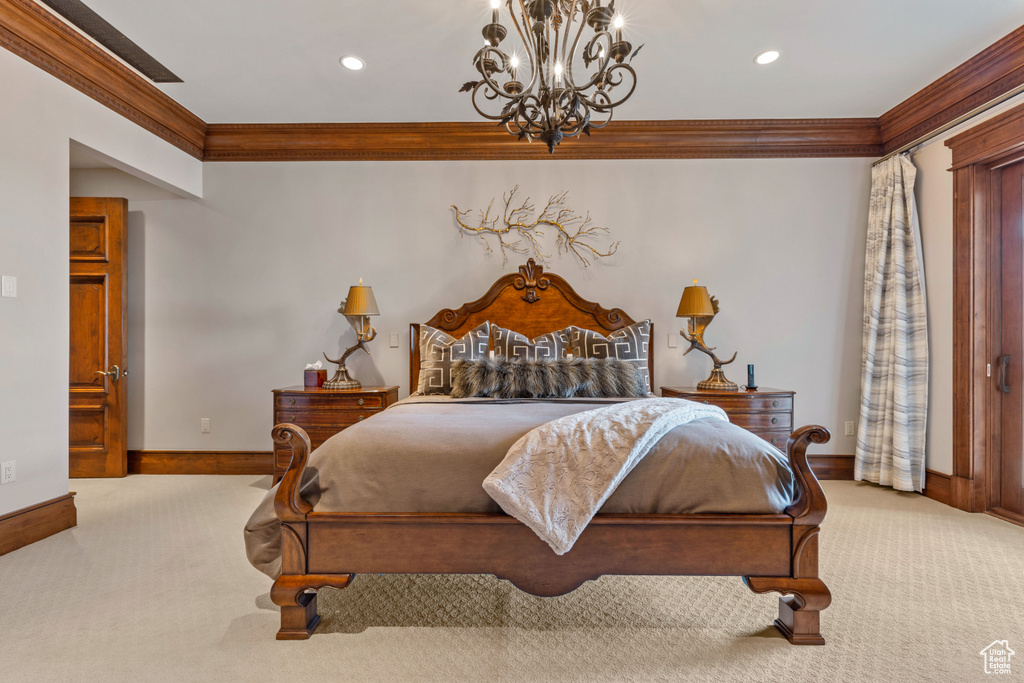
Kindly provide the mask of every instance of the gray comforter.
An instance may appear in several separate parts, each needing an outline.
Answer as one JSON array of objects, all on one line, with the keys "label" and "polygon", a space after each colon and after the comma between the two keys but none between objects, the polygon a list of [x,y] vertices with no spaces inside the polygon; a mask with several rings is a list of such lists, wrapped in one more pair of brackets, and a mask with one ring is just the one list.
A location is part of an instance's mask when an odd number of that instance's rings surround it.
[{"label": "gray comforter", "polygon": [[[596,399],[512,400],[412,397],[330,438],[312,454],[300,490],[317,512],[499,512],[498,507],[481,485],[523,434],[548,421],[608,404]],[[792,502],[794,484],[786,456],[768,443],[742,429],[718,419],[701,419],[671,429],[621,483],[601,508],[600,513],[780,513]],[[258,569],[275,578],[280,572],[280,525],[272,507],[276,487],[267,494],[244,527],[248,559]]]}]

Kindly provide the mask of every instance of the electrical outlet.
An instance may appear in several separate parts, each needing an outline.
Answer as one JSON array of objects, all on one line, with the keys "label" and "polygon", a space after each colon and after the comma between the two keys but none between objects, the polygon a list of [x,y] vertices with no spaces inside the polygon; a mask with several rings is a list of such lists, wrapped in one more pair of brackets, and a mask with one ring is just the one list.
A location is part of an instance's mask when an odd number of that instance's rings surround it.
[{"label": "electrical outlet", "polygon": [[0,280],[0,294],[3,297],[17,297],[17,280],[16,276],[8,276],[4,275]]},{"label": "electrical outlet", "polygon": [[678,344],[678,337],[677,333],[668,333],[668,348],[677,348]]},{"label": "electrical outlet", "polygon": [[16,479],[15,460],[0,463],[0,484],[6,484],[15,480]]},{"label": "electrical outlet", "polygon": [[399,333],[390,333],[389,338],[390,348],[399,348]]},{"label": "electrical outlet", "polygon": [[855,436],[855,423],[852,421],[845,421],[845,436]]},{"label": "electrical outlet", "polygon": [[208,434],[211,432],[210,418],[201,418],[201,433]]}]

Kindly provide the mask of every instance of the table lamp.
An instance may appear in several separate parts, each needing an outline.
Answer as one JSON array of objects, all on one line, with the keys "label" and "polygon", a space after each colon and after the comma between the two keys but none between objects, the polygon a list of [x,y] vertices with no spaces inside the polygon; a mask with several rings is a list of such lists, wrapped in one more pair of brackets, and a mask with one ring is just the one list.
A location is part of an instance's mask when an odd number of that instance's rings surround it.
[{"label": "table lamp", "polygon": [[344,316],[358,318],[357,343],[351,347],[337,360],[329,359],[324,352],[324,356],[329,362],[339,364],[335,376],[323,383],[323,389],[353,389],[361,387],[361,383],[350,376],[345,365],[346,359],[355,351],[360,348],[370,353],[365,344],[375,338],[376,330],[369,323],[369,316],[380,315],[371,287],[363,284],[360,277],[358,285],[351,286],[342,311]]},{"label": "table lamp", "polygon": [[706,329],[719,311],[719,304],[715,297],[709,296],[706,287],[698,286],[695,278],[693,286],[685,287],[677,312],[677,317],[688,317],[689,335],[684,327],[679,333],[690,343],[690,347],[684,352],[684,356],[695,348],[709,355],[715,365],[709,378],[697,384],[698,390],[717,391],[738,391],[738,386],[725,377],[722,367],[736,360],[737,352],[727,361],[720,360],[713,352],[716,347],[708,347],[704,342],[703,336]]}]

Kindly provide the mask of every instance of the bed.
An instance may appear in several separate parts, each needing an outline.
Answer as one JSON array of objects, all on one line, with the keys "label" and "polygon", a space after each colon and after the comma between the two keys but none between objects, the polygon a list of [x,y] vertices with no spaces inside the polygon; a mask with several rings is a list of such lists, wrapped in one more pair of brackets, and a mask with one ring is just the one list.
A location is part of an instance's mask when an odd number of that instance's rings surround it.
[{"label": "bed", "polygon": [[[826,498],[807,461],[806,448],[829,440],[828,430],[813,425],[796,430],[788,441],[786,454],[777,454],[792,473],[792,503],[776,514],[666,513],[603,513],[596,515],[567,554],[557,556],[530,528],[500,511],[446,512],[326,512],[304,497],[302,483],[319,474],[309,466],[310,444],[307,435],[297,425],[279,424],[273,430],[274,440],[292,447],[292,460],[270,502],[279,524],[280,570],[271,590],[272,601],[282,609],[278,640],[307,639],[319,625],[316,591],[325,587],[346,588],[359,573],[484,573],[508,580],[523,591],[540,596],[559,596],[603,575],[738,575],[754,593],[780,592],[777,628],[793,645],[823,644],[818,615],[830,604],[830,592],[818,575],[818,532],[826,513]],[[533,337],[572,325],[606,334],[632,325],[635,321],[620,309],[608,309],[580,297],[563,278],[546,272],[531,260],[517,272],[502,276],[482,297],[459,308],[442,310],[426,323],[457,337],[487,320]],[[420,365],[419,324],[411,325],[410,387],[418,387]],[[368,434],[373,423],[394,408],[365,422]],[[653,358],[649,356],[647,370],[653,383]]]}]

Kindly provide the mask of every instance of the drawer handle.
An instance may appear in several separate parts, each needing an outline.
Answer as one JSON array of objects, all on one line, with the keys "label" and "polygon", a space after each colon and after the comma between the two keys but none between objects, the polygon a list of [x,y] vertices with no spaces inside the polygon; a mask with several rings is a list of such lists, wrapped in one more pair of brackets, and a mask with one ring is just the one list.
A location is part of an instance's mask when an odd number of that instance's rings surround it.
[{"label": "drawer handle", "polygon": [[358,405],[361,406],[365,404],[365,399],[363,398],[359,398],[357,402]]},{"label": "drawer handle", "polygon": [[778,407],[779,405],[779,403],[776,399],[772,404],[773,407]]},{"label": "drawer handle", "polygon": [[773,425],[778,423],[778,419],[777,417],[773,417],[771,421]]},{"label": "drawer handle", "polygon": [[773,445],[777,445],[778,440],[777,437],[773,437],[771,440],[771,441]]},{"label": "drawer handle", "polygon": [[703,400],[703,404],[708,405],[709,403],[709,402],[705,400],[704,402]]},{"label": "drawer handle", "polygon": [[292,397],[289,401],[290,406],[295,404],[295,399],[293,398]]},{"label": "drawer handle", "polygon": [[364,416],[360,415],[359,417],[358,415],[358,420],[356,421],[362,421],[364,420]]}]

